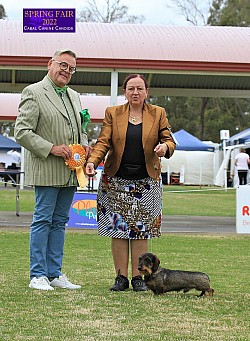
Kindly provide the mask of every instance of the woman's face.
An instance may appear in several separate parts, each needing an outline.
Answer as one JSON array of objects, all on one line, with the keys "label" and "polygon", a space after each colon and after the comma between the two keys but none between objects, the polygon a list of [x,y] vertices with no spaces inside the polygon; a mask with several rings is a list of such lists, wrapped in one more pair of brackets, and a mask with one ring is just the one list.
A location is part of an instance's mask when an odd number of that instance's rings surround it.
[{"label": "woman's face", "polygon": [[148,95],[148,91],[145,86],[143,79],[139,78],[141,77],[137,77],[129,80],[126,85],[126,89],[124,90],[124,94],[128,101],[130,105],[141,105],[141,107],[144,103],[144,102]]}]

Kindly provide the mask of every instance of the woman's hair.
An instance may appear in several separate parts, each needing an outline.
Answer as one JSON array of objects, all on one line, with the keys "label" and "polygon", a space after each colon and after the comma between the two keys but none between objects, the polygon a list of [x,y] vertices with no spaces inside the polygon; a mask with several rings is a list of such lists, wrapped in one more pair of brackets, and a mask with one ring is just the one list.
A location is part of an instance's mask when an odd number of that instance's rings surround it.
[{"label": "woman's hair", "polygon": [[244,148],[240,148],[240,152],[245,153],[246,152]]},{"label": "woman's hair", "polygon": [[140,78],[144,81],[145,87],[147,89],[148,89],[148,85],[146,79],[143,75],[137,74],[132,74],[128,75],[125,79],[123,83],[122,88],[124,91],[126,88],[127,82],[132,79],[135,78],[139,77]]}]

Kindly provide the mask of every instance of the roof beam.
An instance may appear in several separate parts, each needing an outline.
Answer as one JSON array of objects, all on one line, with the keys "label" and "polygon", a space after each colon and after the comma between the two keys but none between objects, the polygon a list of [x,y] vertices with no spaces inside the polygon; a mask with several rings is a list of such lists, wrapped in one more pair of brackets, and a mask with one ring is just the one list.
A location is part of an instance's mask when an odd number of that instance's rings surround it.
[{"label": "roof beam", "polygon": [[[150,96],[159,96],[182,97],[213,97],[236,98],[250,98],[250,90],[239,90],[217,89],[199,89],[191,88],[193,89],[183,88],[162,88],[150,87]],[[104,95],[110,95],[111,91],[111,86],[98,86],[94,85],[90,86],[80,85],[71,85],[71,88],[81,94],[93,93],[98,93]],[[6,93],[18,93],[22,92],[23,88],[30,84],[24,84],[0,83],[0,92]],[[121,89],[118,90],[118,95],[123,95]]]}]

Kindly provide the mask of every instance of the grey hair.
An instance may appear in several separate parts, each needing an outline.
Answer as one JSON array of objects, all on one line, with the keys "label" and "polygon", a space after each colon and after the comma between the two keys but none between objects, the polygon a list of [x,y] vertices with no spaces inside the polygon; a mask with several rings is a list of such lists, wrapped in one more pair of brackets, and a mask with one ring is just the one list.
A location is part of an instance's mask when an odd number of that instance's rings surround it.
[{"label": "grey hair", "polygon": [[57,50],[54,54],[52,58],[57,57],[55,56],[60,56],[60,55],[65,53],[71,56],[76,59],[77,59],[76,54],[71,50],[67,49],[63,49],[61,50]]}]

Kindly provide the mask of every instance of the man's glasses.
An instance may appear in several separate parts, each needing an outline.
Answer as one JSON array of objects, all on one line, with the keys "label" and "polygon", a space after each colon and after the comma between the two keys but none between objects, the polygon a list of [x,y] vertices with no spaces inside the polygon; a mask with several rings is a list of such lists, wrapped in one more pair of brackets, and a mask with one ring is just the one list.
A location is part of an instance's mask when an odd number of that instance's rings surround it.
[{"label": "man's glasses", "polygon": [[69,66],[67,62],[60,62],[56,60],[52,59],[54,61],[60,65],[60,69],[66,71],[68,69],[69,69],[69,73],[72,74],[74,74],[76,71],[76,67]]}]

